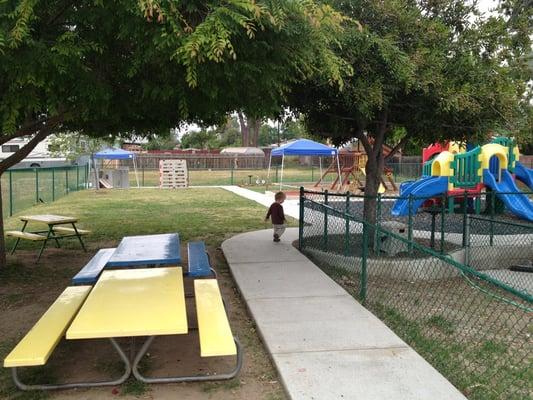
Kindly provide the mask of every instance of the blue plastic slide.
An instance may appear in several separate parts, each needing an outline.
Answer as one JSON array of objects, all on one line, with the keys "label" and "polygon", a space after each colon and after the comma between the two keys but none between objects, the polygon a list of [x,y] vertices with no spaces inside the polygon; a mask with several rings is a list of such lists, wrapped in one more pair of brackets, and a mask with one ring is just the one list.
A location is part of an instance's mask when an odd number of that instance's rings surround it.
[{"label": "blue plastic slide", "polygon": [[432,176],[423,178],[417,181],[411,182],[406,185],[402,185],[400,192],[402,198],[397,200],[396,201],[391,212],[393,216],[405,216],[409,214],[409,201],[408,197],[411,195],[415,197],[412,201],[412,214],[416,214],[419,207],[428,199],[432,197],[443,193],[448,190],[448,177]]},{"label": "blue plastic slide", "polygon": [[483,180],[484,184],[496,192],[497,196],[504,202],[506,206],[512,213],[521,218],[533,221],[533,204],[526,195],[522,193],[518,194],[504,194],[507,193],[519,193],[520,191],[515,182],[512,176],[508,170],[502,170],[502,174],[500,182],[497,182],[493,174],[489,170],[485,169],[483,172]]},{"label": "blue plastic slide", "polygon": [[517,179],[523,182],[529,189],[533,190],[533,169],[526,168],[524,165],[519,162],[516,162],[515,169],[515,173],[516,179]]}]

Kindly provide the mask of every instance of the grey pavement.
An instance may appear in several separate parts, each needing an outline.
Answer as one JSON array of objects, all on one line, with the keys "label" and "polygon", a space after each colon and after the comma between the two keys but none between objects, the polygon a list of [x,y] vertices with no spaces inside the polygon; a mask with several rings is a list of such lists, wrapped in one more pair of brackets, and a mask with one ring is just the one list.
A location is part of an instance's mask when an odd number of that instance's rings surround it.
[{"label": "grey pavement", "polygon": [[361,400],[465,400],[464,396],[437,371],[384,324],[292,246],[292,242],[297,239],[298,229],[290,228],[284,234],[280,243],[272,243],[272,229],[241,234],[225,241],[222,248],[237,285],[244,299],[290,399],[306,399],[328,400],[338,399]]}]

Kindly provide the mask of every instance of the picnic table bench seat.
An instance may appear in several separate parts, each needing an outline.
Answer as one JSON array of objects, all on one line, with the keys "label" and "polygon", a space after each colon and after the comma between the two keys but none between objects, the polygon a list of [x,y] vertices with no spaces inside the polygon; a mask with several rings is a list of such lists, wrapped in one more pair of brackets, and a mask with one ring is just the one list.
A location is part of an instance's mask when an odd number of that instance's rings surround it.
[{"label": "picnic table bench seat", "polygon": [[51,354],[63,336],[69,325],[91,290],[91,286],[82,286],[72,287],[67,287],[33,327],[26,335],[8,355],[4,360],[4,367],[25,367],[43,365],[47,362]]},{"label": "picnic table bench seat", "polygon": [[203,279],[194,281],[194,286],[196,302],[196,306],[201,354],[202,357],[222,356],[237,355],[237,350],[222,299],[218,283],[216,279]]},{"label": "picnic table bench seat", "polygon": [[14,237],[33,241],[42,241],[47,240],[47,237],[43,235],[35,233],[26,232],[20,231],[6,231],[6,236]]},{"label": "picnic table bench seat", "polygon": [[81,387],[114,386],[123,383],[131,373],[131,365],[126,355],[117,343],[113,337],[109,339],[125,365],[125,371],[120,378],[108,381],[48,384],[27,384],[20,381],[18,374],[18,368],[40,366],[45,365],[56,347],[60,342],[68,328],[91,291],[92,286],[70,286],[65,289],[37,322],[4,360],[4,367],[11,369],[14,382],[20,390],[40,390],[63,389]]},{"label": "picnic table bench seat", "polygon": [[194,241],[192,242],[188,242],[188,267],[187,276],[195,278],[216,275],[215,271],[211,267],[208,254],[206,248],[204,241]]},{"label": "picnic table bench seat", "polygon": [[58,226],[56,226],[53,228],[54,232],[57,232],[69,234],[75,234],[77,230],[77,233],[81,235],[85,235],[91,233],[89,230],[80,229],[76,228],[76,230],[74,228]]},{"label": "picnic table bench seat", "polygon": [[92,285],[96,283],[101,273],[114,252],[116,248],[106,248],[98,251],[93,257],[72,279],[72,285]]},{"label": "picnic table bench seat", "polygon": [[243,360],[243,351],[239,341],[232,333],[218,284],[217,279],[199,279],[194,281],[194,288],[195,294],[201,357],[228,356],[236,356],[235,365],[231,371],[224,373],[215,373],[187,376],[146,377],[139,370],[139,365],[142,359],[149,349],[156,336],[150,336],[143,345],[134,360],[132,370],[135,377],[140,381],[146,383],[163,383],[180,382],[226,380],[234,378],[242,368]]}]

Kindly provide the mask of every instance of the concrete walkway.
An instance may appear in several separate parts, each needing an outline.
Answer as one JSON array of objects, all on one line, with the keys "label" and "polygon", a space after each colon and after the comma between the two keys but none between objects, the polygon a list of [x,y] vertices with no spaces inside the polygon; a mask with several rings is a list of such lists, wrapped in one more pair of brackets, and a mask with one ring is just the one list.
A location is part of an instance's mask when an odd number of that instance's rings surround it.
[{"label": "concrete walkway", "polygon": [[[266,194],[257,192],[244,188],[237,186],[221,186],[219,187],[248,199],[256,202],[268,208],[274,201],[274,194]],[[283,203],[284,212],[286,216],[290,216],[298,220],[299,218],[299,200],[288,199]]]},{"label": "concrete walkway", "polygon": [[298,229],[292,228],[287,230],[280,244],[273,243],[271,229],[237,235],[221,245],[235,280],[277,369],[287,393],[291,399],[335,400],[339,399],[356,400],[465,400],[464,396],[430,365],[379,320],[292,246],[292,241],[297,239]]}]

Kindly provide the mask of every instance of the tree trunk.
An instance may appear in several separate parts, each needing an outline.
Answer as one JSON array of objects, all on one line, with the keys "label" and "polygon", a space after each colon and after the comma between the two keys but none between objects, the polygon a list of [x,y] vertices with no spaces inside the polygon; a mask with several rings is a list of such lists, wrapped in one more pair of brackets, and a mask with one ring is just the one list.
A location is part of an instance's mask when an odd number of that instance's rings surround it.
[{"label": "tree trunk", "polygon": [[243,114],[240,112],[238,112],[238,117],[241,129],[242,142],[242,146],[244,147],[248,147],[249,145],[249,126],[248,126]]},{"label": "tree trunk", "polygon": [[253,118],[255,119],[248,118],[250,130],[250,138],[251,136],[250,145],[253,147],[258,147],[258,144],[259,132],[261,124],[261,120],[259,119]]}]

